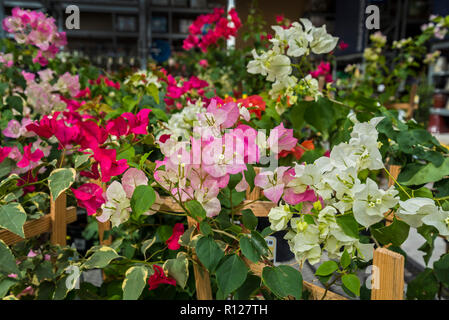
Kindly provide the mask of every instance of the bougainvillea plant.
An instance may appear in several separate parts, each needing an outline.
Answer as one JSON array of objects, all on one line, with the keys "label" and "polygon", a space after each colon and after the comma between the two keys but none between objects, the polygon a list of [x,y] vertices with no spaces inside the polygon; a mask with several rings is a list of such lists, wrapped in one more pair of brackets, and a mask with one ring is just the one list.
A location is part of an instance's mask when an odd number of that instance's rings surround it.
[{"label": "bougainvillea plant", "polygon": [[[273,37],[265,34],[263,51],[254,51],[250,62],[245,55],[237,66],[247,66],[248,78],[266,79],[263,92],[224,94],[214,81],[208,81],[196,74],[176,78],[163,69],[140,70],[121,80],[87,66],[76,68],[73,59],[49,55],[50,47],[62,44],[51,19],[44,15],[16,9],[4,24],[6,30],[13,33],[21,46],[31,46],[30,55],[19,55],[11,43],[5,45],[1,61],[0,89],[5,98],[1,100],[0,197],[0,226],[24,238],[23,223],[48,212],[49,202],[65,192],[70,202],[86,212],[93,225],[110,223],[111,229],[102,235],[111,241],[90,248],[83,257],[70,247],[51,247],[45,239],[31,239],[10,247],[0,240],[0,296],[12,299],[195,299],[197,292],[194,269],[207,276],[214,299],[307,299],[300,270],[288,265],[274,266],[265,237],[278,231],[287,231],[286,239],[299,265],[321,263],[315,274],[326,288],[339,283],[349,296],[361,295],[361,283],[356,273],[370,264],[373,248],[391,244],[390,249],[398,251],[413,227],[426,238],[426,264],[431,254],[435,237],[449,237],[447,178],[449,173],[446,150],[415,121],[399,121],[397,115],[369,97],[341,101],[331,95],[329,65],[322,63],[313,71],[306,60],[312,54],[327,54],[336,48],[338,39],[327,33],[325,26],[317,28],[306,19],[291,23],[280,18]],[[198,46],[208,54],[227,38],[235,35],[240,25],[236,12],[217,9],[212,15],[199,18],[190,29],[192,36],[186,45]],[[447,287],[448,257],[447,253],[410,284],[407,293],[408,298],[435,298],[440,286]],[[268,216],[271,226],[261,230],[251,205],[259,201],[272,208]],[[98,287],[79,281],[82,272],[100,268],[104,273],[102,286]],[[389,175],[386,164],[400,164],[403,170],[388,189],[381,184]],[[327,76],[330,84],[320,91],[315,77]],[[247,200],[247,195],[257,188],[263,190],[259,199]],[[202,68],[216,68],[210,59],[199,59]],[[263,266],[259,274],[251,268],[258,262]],[[387,211],[392,217],[391,225],[384,224]],[[323,262],[324,252],[330,260]]]}]

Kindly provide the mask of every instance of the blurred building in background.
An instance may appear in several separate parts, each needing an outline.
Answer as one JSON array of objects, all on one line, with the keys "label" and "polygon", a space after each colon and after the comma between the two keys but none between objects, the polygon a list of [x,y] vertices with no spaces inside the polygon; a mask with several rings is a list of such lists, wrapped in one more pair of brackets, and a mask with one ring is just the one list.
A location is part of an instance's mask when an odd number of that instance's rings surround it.
[{"label": "blurred building in background", "polygon": [[[0,19],[10,14],[13,7],[18,7],[41,10],[51,15],[57,19],[60,31],[67,31],[68,49],[78,51],[89,57],[93,63],[107,69],[114,69],[125,64],[138,67],[145,65],[149,58],[159,62],[166,61],[174,52],[182,50],[182,42],[187,36],[189,26],[198,15],[211,12],[216,7],[226,7],[229,0],[60,0],[18,1],[0,0]],[[270,32],[270,25],[275,24],[276,15],[282,15],[293,21],[306,16],[317,26],[326,24],[328,31],[344,40],[348,45],[348,49],[337,54],[337,62],[344,64],[361,61],[363,51],[368,42],[370,31],[364,27],[366,17],[365,8],[372,3],[380,8],[380,31],[386,35],[390,41],[401,39],[420,32],[420,26],[428,21],[430,14],[449,15],[449,1],[437,0],[265,0],[234,0],[240,18],[244,24],[251,5],[257,6],[267,22],[267,31]],[[80,30],[66,30],[65,20],[68,16],[64,9],[71,4],[80,8]],[[6,36],[2,29],[0,36]],[[237,39],[237,47],[242,40]]]}]

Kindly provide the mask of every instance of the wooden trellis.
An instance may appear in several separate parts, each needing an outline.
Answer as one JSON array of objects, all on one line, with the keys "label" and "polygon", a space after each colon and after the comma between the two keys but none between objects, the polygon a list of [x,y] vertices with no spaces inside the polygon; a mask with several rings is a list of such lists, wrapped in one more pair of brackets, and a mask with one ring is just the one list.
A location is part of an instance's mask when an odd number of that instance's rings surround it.
[{"label": "wooden trellis", "polygon": [[76,207],[66,207],[66,193],[64,192],[54,201],[51,197],[50,204],[50,213],[45,215],[39,219],[28,221],[23,226],[25,237],[25,239],[5,229],[0,230],[0,239],[4,241],[8,245],[12,245],[41,234],[51,232],[51,244],[56,245],[66,246],[67,224],[77,221]]}]

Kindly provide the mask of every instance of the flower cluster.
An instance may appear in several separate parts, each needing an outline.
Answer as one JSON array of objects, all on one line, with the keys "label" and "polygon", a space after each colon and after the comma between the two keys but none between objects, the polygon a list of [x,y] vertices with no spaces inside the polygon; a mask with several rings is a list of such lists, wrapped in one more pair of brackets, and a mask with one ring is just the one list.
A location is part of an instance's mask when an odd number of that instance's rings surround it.
[{"label": "flower cluster", "polygon": [[204,52],[206,52],[209,46],[216,45],[220,39],[228,39],[233,36],[236,36],[238,30],[241,26],[241,22],[235,9],[233,7],[228,13],[226,17],[224,8],[215,8],[213,13],[209,14],[201,15],[189,26],[189,36],[183,41],[183,48],[186,50],[190,50],[196,47],[200,48]]},{"label": "flower cluster", "polygon": [[[136,114],[126,113],[113,120],[109,120],[105,126],[99,125],[96,118],[87,114],[82,115],[77,112],[55,112],[51,116],[45,115],[39,120],[27,125],[26,129],[40,137],[58,143],[60,149],[66,152],[76,152],[80,154],[88,154],[91,159],[91,169],[79,172],[81,176],[108,183],[112,177],[119,176],[129,168],[126,159],[117,160],[117,149],[105,147],[106,143],[111,140],[113,136],[119,137],[131,135],[147,134],[150,109],[143,109]],[[103,203],[110,200],[107,192],[105,200],[102,194],[102,190],[98,185],[91,183],[85,183],[77,189],[71,188],[80,206],[86,208],[89,215],[94,215]],[[24,154],[28,160],[24,165],[32,165],[42,154],[23,149],[28,152]],[[122,211],[122,217],[109,212],[112,221],[120,221],[124,219]],[[110,185],[117,190],[117,181]],[[104,215],[109,214],[106,209]],[[109,193],[114,194],[114,190]]]},{"label": "flower cluster", "polygon": [[289,28],[278,26],[271,26],[275,32],[275,36],[270,41],[273,47],[259,56],[255,50],[251,51],[254,59],[249,62],[247,66],[248,73],[265,75],[267,80],[273,82],[272,91],[271,89],[270,94],[274,99],[285,90],[288,96],[293,93],[292,88],[298,84],[298,79],[292,75],[292,67],[290,57],[295,58],[309,55],[310,53],[319,54],[329,53],[334,49],[339,39],[327,33],[325,25],[316,29],[308,19],[300,19],[301,23],[297,22],[293,22]]},{"label": "flower cluster", "polygon": [[[110,220],[113,226],[117,226],[127,221],[131,212],[131,203],[130,201],[136,187],[142,185],[148,185],[148,179],[143,171],[133,168],[129,168],[123,175],[121,182],[115,181],[110,184],[105,193],[106,199],[106,203],[102,204],[102,214],[96,217],[98,221],[103,222]],[[161,200],[156,192],[156,200],[148,212],[143,213],[143,215],[150,215],[156,213],[161,204]]]},{"label": "flower cluster", "polygon": [[0,53],[0,63],[4,64],[6,67],[10,67],[14,64],[13,55],[12,53],[4,54],[5,53]]},{"label": "flower cluster", "polygon": [[438,39],[444,39],[448,31],[447,25],[445,24],[445,20],[443,17],[439,16],[431,15],[429,21],[430,19],[430,22],[421,26],[421,30],[424,32],[429,32],[433,33],[433,36]]},{"label": "flower cluster", "polygon": [[48,64],[48,59],[54,58],[58,52],[60,47],[67,44],[66,36],[65,32],[58,32],[57,27],[55,23],[55,19],[51,17],[47,17],[44,13],[36,11],[24,10],[16,7],[12,11],[12,15],[3,20],[3,28],[8,32],[14,34],[14,39],[21,44],[29,44],[35,46],[39,49],[37,55],[33,58],[33,62],[44,66]]},{"label": "flower cluster", "polygon": [[[159,143],[162,152],[165,157],[163,161],[157,161],[156,171],[154,175],[155,180],[176,199],[183,202],[190,200],[196,200],[201,203],[209,217],[217,215],[221,209],[221,204],[217,197],[220,189],[227,187],[231,175],[242,173],[247,170],[247,163],[258,163],[264,151],[269,148],[272,153],[276,155],[283,151],[290,150],[295,147],[298,141],[293,135],[293,130],[284,128],[283,123],[272,130],[267,138],[248,125],[239,124],[239,119],[249,120],[249,112],[242,104],[232,101],[221,103],[213,98],[207,109],[197,113],[191,112],[191,123],[196,124],[188,129],[194,128],[191,134],[188,130],[190,141],[178,141],[178,136],[174,135],[161,137]],[[234,189],[239,192],[245,191],[248,185],[243,174],[241,180]]]},{"label": "flower cluster", "polygon": [[209,82],[202,80],[195,76],[191,76],[188,80],[182,78],[177,81],[172,75],[168,75],[166,80],[167,86],[167,90],[166,97],[164,100],[168,107],[175,105],[177,109],[181,109],[183,105],[179,100],[180,99],[184,100],[188,102],[195,103],[199,99],[207,100],[204,96],[205,92],[204,88],[209,87]]},{"label": "flower cluster", "polygon": [[[353,255],[367,261],[371,258],[372,244],[361,244],[359,240],[345,233],[337,220],[342,216],[353,216],[356,221],[366,228],[382,220],[386,212],[397,205],[399,201],[397,191],[392,187],[385,191],[379,188],[377,184],[368,177],[364,182],[359,177],[359,173],[364,170],[376,170],[384,168],[381,155],[378,149],[377,133],[376,126],[382,118],[375,118],[365,123],[355,123],[349,142],[337,145],[332,150],[329,157],[321,157],[311,164],[298,164],[292,169],[285,167],[280,167],[274,172],[263,172],[259,175],[268,177],[268,183],[259,183],[267,197],[276,203],[282,198],[287,204],[282,206],[273,208],[269,214],[272,229],[277,231],[286,229],[290,221],[289,231],[286,236],[292,251],[300,263],[309,260],[312,264],[321,261],[322,249],[327,251],[330,258],[336,258],[341,256],[343,248]],[[302,203],[299,212],[292,212],[288,204],[295,205]]]},{"label": "flower cluster", "polygon": [[440,235],[449,238],[449,211],[446,211],[436,205],[434,200],[430,198],[425,198],[418,197],[414,198],[411,198],[405,201],[399,201],[399,208],[396,214],[400,219],[415,228],[420,228],[423,224],[435,227],[438,231]]},{"label": "flower cluster", "polygon": [[199,100],[194,104],[188,101],[186,106],[182,108],[180,112],[172,114],[172,115],[164,127],[164,128],[158,135],[159,139],[165,135],[168,135],[174,138],[180,137],[184,139],[189,139],[190,136],[192,136],[194,127],[197,120],[197,114],[206,112],[206,108],[202,107],[204,103],[200,100]]},{"label": "flower cluster", "polygon": [[322,61],[318,66],[316,70],[310,72],[313,78],[318,78],[321,76],[323,76],[326,82],[330,83],[333,82],[333,78],[332,77],[330,63],[328,62],[324,62]]},{"label": "flower cluster", "polygon": [[[257,134],[256,130],[246,125],[238,124],[238,120],[250,115],[241,115],[240,110],[245,108],[234,102],[228,102],[221,105],[213,98],[205,112],[200,112],[195,115],[197,119],[192,120],[197,124],[189,141],[179,141],[175,135],[167,139],[159,140],[161,150],[165,157],[163,161],[157,161],[157,170],[154,175],[155,180],[175,197],[181,201],[196,200],[202,204],[208,216],[215,216],[221,211],[221,204],[217,197],[220,190],[228,185],[230,175],[244,172],[247,168],[246,164],[259,161],[259,147],[256,142]],[[236,190],[240,192],[246,190],[248,184],[243,174],[242,180],[236,185]],[[280,133],[281,138],[287,141],[290,137],[284,136]],[[191,112],[192,119],[195,113]],[[234,130],[225,130],[230,128]]]},{"label": "flower cluster", "polygon": [[111,80],[107,77],[103,75],[99,75],[99,77],[95,80],[89,80],[89,84],[94,85],[92,84],[101,85],[103,82],[107,87],[111,87],[114,88],[118,90],[120,89],[120,84],[119,82],[115,82]]},{"label": "flower cluster", "polygon": [[[32,73],[22,72],[22,74],[27,82],[27,86],[24,92],[27,97],[27,104],[32,107],[34,112],[38,114],[49,114],[54,111],[65,109],[70,100],[66,100],[61,94],[63,94],[73,97],[78,96],[80,89],[79,79],[78,75],[73,76],[67,72],[60,76],[57,81],[53,85],[54,79],[53,71],[50,69],[45,69],[38,72],[40,81],[36,81],[36,75]],[[61,93],[56,95],[56,92]]]}]

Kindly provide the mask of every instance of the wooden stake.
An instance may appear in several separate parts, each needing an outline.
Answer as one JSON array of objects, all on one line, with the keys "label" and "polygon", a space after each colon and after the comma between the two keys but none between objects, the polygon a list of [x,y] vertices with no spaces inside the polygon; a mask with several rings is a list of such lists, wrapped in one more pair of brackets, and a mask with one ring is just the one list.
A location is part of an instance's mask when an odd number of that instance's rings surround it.
[{"label": "wooden stake", "polygon": [[379,248],[374,251],[373,262],[372,285],[371,300],[403,300],[404,288],[404,258],[402,255],[384,248]]},{"label": "wooden stake", "polygon": [[[104,245],[109,246],[112,242],[112,238],[111,234],[107,239],[104,239],[104,232],[107,231],[111,230],[111,223],[109,219],[108,221],[104,222],[97,221],[98,227],[99,239],[100,245]],[[106,184],[101,182],[100,180],[95,180],[93,182],[102,187],[103,191],[106,191]],[[101,214],[101,212],[97,212],[97,214]],[[98,210],[101,211],[101,209]]]},{"label": "wooden stake", "polygon": [[110,221],[107,221],[103,223],[99,221],[97,221],[98,225],[99,239],[101,245],[104,245],[109,246],[112,242],[112,238],[110,234],[109,237],[105,239],[104,238],[104,232],[110,230],[111,230],[111,225]]},{"label": "wooden stake", "polygon": [[[396,181],[398,177],[401,169],[401,166],[397,165],[390,165],[389,167],[389,171],[391,176],[389,176],[388,185],[388,187],[390,187],[394,185],[395,183],[392,177],[393,177]],[[393,211],[392,212],[391,210],[386,213],[385,214],[386,219],[385,223],[387,227],[388,226],[393,222],[393,218],[394,216],[392,215]]]},{"label": "wooden stake", "polygon": [[[247,188],[246,193],[246,200],[251,200],[249,201],[261,199],[262,195],[263,195],[262,190],[260,187],[255,186],[253,190],[251,191],[249,187]],[[256,175],[260,173],[261,169],[258,167],[254,167],[254,172],[255,170]]]},{"label": "wooden stake", "polygon": [[[211,300],[213,299],[210,281],[210,277],[209,272],[197,264],[193,265],[194,272],[196,291],[198,300]],[[187,217],[189,229],[192,226],[197,226],[197,221],[191,217]],[[197,256],[194,253],[193,260],[198,260]]]},{"label": "wooden stake", "polygon": [[56,245],[65,246],[66,244],[67,229],[66,224],[66,192],[61,193],[55,201],[51,195],[50,213],[51,225],[51,244]]},{"label": "wooden stake", "polygon": [[[389,167],[389,171],[392,177],[393,176],[396,181],[400,173],[401,167],[402,166],[396,165],[390,165]],[[388,186],[390,187],[394,185],[394,180],[389,176]]]}]

